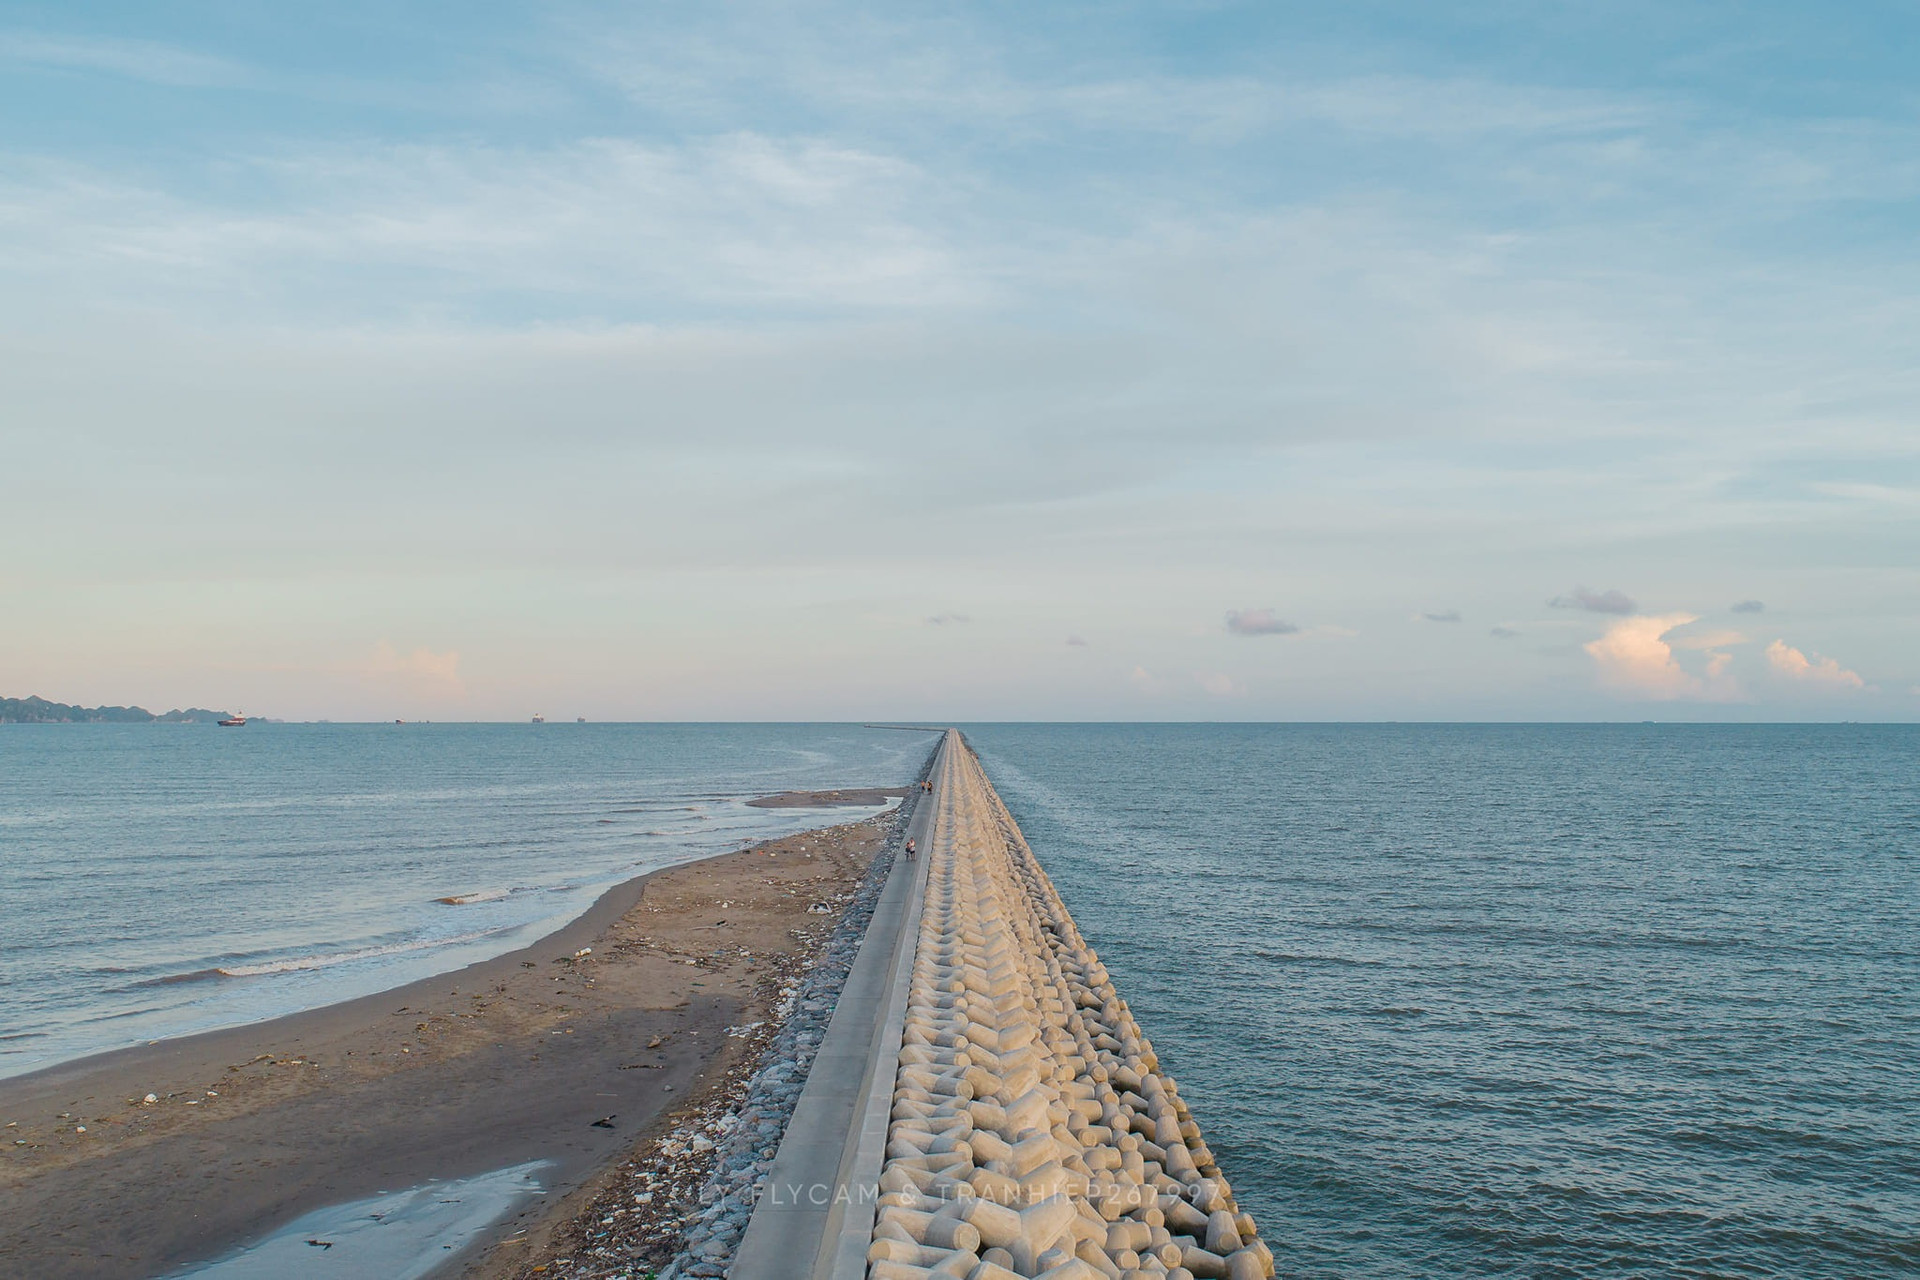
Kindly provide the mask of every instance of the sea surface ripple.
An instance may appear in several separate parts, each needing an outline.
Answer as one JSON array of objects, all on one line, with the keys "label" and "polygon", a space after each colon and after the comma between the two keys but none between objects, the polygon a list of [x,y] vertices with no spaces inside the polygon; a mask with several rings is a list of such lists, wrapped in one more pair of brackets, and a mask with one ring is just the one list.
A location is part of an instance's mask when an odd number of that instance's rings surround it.
[{"label": "sea surface ripple", "polygon": [[609,886],[641,872],[871,813],[875,810],[752,808],[745,800],[779,790],[903,784],[917,773],[935,736],[834,725],[304,725],[255,722],[239,729],[167,724],[0,726],[0,1077],[155,1038],[257,1020],[374,992],[514,949],[574,918]]},{"label": "sea surface ripple", "polygon": [[1211,1145],[1293,1277],[1910,1277],[1920,1273],[1920,736],[1915,726],[985,726],[967,729],[988,770],[1194,1107]]}]

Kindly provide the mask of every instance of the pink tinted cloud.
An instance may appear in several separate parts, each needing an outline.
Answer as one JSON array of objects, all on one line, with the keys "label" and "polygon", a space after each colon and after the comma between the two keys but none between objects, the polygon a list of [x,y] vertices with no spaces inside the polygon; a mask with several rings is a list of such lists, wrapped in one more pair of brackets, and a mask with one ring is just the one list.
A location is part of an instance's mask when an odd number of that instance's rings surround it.
[{"label": "pink tinted cloud", "polygon": [[1724,701],[1740,697],[1740,689],[1729,673],[1732,656],[1723,652],[1708,652],[1704,676],[1687,670],[1678,662],[1670,633],[1697,620],[1695,615],[1680,613],[1629,617],[1610,626],[1601,637],[1584,645],[1585,652],[1594,660],[1599,681],[1607,687],[1629,695],[1656,700],[1699,700]]},{"label": "pink tinted cloud", "polygon": [[1832,689],[1863,689],[1866,683],[1858,673],[1842,667],[1836,660],[1816,654],[1810,658],[1807,654],[1776,639],[1765,650],[1768,661],[1774,671],[1794,681]]}]

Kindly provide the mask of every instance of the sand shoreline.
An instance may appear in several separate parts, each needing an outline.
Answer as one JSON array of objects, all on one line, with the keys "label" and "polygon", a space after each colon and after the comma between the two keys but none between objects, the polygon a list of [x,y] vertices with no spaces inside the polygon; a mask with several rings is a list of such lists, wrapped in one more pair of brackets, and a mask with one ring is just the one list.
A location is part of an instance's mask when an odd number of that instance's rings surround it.
[{"label": "sand shoreline", "polygon": [[0,1207],[0,1270],[39,1276],[145,1277],[216,1255],[313,1209],[435,1179],[469,1176],[535,1159],[550,1161],[547,1202],[555,1203],[641,1139],[650,1126],[729,1060],[729,1029],[751,1020],[837,919],[836,902],[885,840],[892,812],[648,873],[611,888],[578,918],[528,947],[380,993],[274,1019],[96,1055],[0,1081]]}]

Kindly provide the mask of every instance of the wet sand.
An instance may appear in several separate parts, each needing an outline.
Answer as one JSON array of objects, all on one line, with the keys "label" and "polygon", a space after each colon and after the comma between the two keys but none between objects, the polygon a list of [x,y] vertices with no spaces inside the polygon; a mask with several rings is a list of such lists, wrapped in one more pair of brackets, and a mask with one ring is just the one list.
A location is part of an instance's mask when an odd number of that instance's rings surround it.
[{"label": "wet sand", "polygon": [[[727,1031],[763,1019],[783,983],[806,964],[893,822],[889,813],[643,876],[611,890],[581,919],[525,950],[359,1000],[262,1023],[120,1051],[0,1083],[0,1275],[141,1279],[217,1255],[314,1209],[436,1179],[464,1177],[533,1160],[547,1160],[545,1205],[559,1205],[656,1130],[668,1112],[725,1077],[745,1042]],[[497,1227],[468,1257],[539,1218],[538,1206]]]}]

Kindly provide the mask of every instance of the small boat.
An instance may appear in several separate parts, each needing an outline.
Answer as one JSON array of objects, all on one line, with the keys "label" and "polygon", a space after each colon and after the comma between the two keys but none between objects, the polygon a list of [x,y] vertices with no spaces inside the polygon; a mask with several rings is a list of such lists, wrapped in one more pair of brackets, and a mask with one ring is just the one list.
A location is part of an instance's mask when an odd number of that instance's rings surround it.
[{"label": "small boat", "polygon": [[537,714],[532,717],[532,723],[537,724],[545,724],[545,716]]},{"label": "small boat", "polygon": [[582,716],[576,718],[576,724],[582,724],[586,723],[586,718]]},{"label": "small boat", "polygon": [[239,713],[227,718],[218,720],[217,724],[222,727],[241,727],[247,723],[247,719],[243,713]]}]

